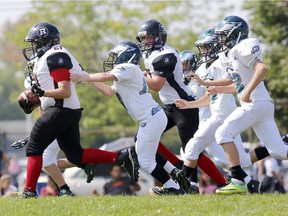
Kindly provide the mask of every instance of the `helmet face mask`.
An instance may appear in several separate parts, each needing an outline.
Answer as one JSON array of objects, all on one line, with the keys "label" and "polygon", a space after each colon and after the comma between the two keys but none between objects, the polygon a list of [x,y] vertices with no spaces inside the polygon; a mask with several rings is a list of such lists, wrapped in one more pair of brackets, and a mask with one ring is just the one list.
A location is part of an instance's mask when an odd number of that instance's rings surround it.
[{"label": "helmet face mask", "polygon": [[195,42],[195,46],[198,48],[199,52],[199,64],[206,63],[213,61],[218,58],[218,54],[217,54],[221,46],[220,42],[219,41],[219,35],[215,34],[215,33],[214,29],[208,29],[200,34],[197,41]]},{"label": "helmet face mask", "polygon": [[140,49],[136,44],[129,41],[124,41],[119,43],[108,53],[108,58],[107,60],[103,62],[103,68],[104,72],[106,72],[112,70],[116,65],[124,63],[131,63],[139,66],[142,58],[142,54]]},{"label": "helmet face mask", "polygon": [[22,49],[22,52],[25,58],[29,61],[37,57],[40,57],[53,46],[59,44],[60,44],[60,33],[56,26],[53,25],[49,23],[39,23],[35,25],[29,30],[29,31],[24,41],[26,42],[30,42],[32,46]]},{"label": "helmet face mask", "polygon": [[136,38],[137,44],[140,48],[142,52],[146,53],[146,57],[150,55],[152,51],[161,49],[166,43],[167,38],[167,34],[165,29],[164,27],[159,21],[155,20],[148,20],[143,23],[140,27]]},{"label": "helmet face mask", "polygon": [[228,16],[223,19],[218,25],[215,29],[215,33],[219,35],[220,36],[220,40],[222,47],[221,46],[221,51],[227,52],[242,40],[247,38],[249,33],[249,29],[248,25],[245,20],[237,16]]}]

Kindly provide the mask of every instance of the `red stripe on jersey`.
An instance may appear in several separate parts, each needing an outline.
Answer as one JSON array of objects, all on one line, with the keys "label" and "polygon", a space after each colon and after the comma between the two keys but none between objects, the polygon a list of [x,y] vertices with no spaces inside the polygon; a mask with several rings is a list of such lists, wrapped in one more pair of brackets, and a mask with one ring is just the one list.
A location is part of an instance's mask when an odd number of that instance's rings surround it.
[{"label": "red stripe on jersey", "polygon": [[55,70],[50,73],[53,78],[56,82],[65,81],[70,81],[70,74],[69,69],[65,68],[59,68]]}]

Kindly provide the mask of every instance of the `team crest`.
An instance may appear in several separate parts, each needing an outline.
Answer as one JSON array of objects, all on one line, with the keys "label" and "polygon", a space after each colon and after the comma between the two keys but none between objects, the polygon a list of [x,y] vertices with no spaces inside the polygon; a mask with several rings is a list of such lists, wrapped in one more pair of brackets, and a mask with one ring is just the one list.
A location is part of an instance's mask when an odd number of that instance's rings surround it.
[{"label": "team crest", "polygon": [[170,60],[170,59],[171,58],[167,57],[163,59],[163,61],[165,64],[169,64]]},{"label": "team crest", "polygon": [[43,28],[39,28],[37,32],[38,36],[44,37],[48,35],[48,29],[45,27],[41,27]]},{"label": "team crest", "polygon": [[161,24],[159,24],[159,30],[162,32],[166,32],[166,31],[163,25]]},{"label": "team crest", "polygon": [[251,54],[253,54],[259,51],[260,50],[259,46],[254,46],[251,51]]}]

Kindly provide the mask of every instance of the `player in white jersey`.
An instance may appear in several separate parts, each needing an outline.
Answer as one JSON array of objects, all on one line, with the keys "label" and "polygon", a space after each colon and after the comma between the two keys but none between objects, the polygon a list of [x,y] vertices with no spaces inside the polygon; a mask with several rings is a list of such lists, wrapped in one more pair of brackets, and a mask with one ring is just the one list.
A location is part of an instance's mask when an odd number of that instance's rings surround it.
[{"label": "player in white jersey", "polygon": [[[164,191],[158,192],[154,187],[151,189],[160,195],[165,195],[170,194],[177,195],[185,193],[178,183],[174,182],[170,177],[168,172],[174,174],[181,185],[183,180],[189,185],[189,181],[185,178],[184,173],[173,166],[173,170],[166,170],[156,162],[155,158],[160,138],[167,124],[167,118],[162,108],[152,97],[148,90],[148,86],[143,74],[139,67],[142,57],[141,51],[136,44],[128,41],[124,41],[119,43],[110,51],[108,60],[104,62],[104,71],[111,70],[107,73],[100,73],[88,75],[82,75],[71,74],[71,79],[76,82],[90,82],[100,91],[107,96],[112,96],[116,95],[119,101],[134,120],[139,122],[139,127],[137,135],[136,150],[140,167],[166,186]],[[113,81],[113,85],[109,86],[101,83],[100,82]]]},{"label": "player in white jersey", "polygon": [[[231,94],[220,94],[208,96],[208,94],[206,94],[196,101],[187,102],[186,100],[178,99],[175,103],[177,107],[184,109],[198,107],[210,107],[211,112],[211,116],[203,121],[199,126],[199,128],[192,139],[188,141],[185,151],[185,158],[184,165],[188,167],[187,170],[188,174],[196,168],[198,158],[200,153],[204,151],[208,147],[215,141],[214,135],[218,127],[222,124],[225,119],[236,107],[234,96]],[[198,69],[200,69],[203,80],[207,80],[206,82],[201,80],[201,84],[209,85],[218,80],[226,79],[228,75],[223,69],[221,60],[219,59],[217,54],[219,41],[219,36],[214,33],[214,29],[209,29],[200,34],[200,35],[194,45],[199,49],[199,57],[201,65]],[[250,154],[246,153],[242,145],[242,141],[239,134],[235,139],[238,149],[240,153],[241,163],[244,167],[251,166]],[[219,156],[225,157],[224,151],[218,146],[215,153],[219,153]],[[227,168],[228,166],[228,162],[227,160],[223,162]],[[227,83],[232,83],[230,79],[227,79]],[[200,81],[199,77],[197,81]]]},{"label": "player in white jersey", "polygon": [[[199,66],[198,63],[199,61],[197,56],[193,51],[189,50],[184,50],[179,53],[181,60],[183,68],[184,82],[190,88],[194,95],[196,100],[199,99],[205,95],[206,87],[206,86],[198,84],[199,83],[190,78],[192,77],[192,73],[196,73],[196,74],[201,80],[205,80],[205,78],[207,74],[205,63],[204,63]],[[224,152],[222,148],[215,142],[217,141],[213,141],[211,144],[206,147],[205,151],[217,161],[221,166],[226,168],[228,163]],[[206,120],[210,118],[211,114],[209,106],[205,106],[207,107],[199,107],[199,126],[205,122]],[[183,159],[184,157],[184,153],[182,150],[183,154]]]},{"label": "player in white jersey", "polygon": [[219,93],[237,93],[241,106],[232,112],[216,132],[216,139],[217,143],[222,145],[229,161],[232,179],[231,183],[224,187],[217,190],[216,193],[223,194],[242,193],[246,193],[247,187],[244,181],[243,172],[239,160],[239,155],[233,139],[237,135],[248,128],[252,127],[257,136],[264,144],[264,148],[255,149],[254,153],[254,157],[259,160],[269,155],[281,159],[287,159],[288,146],[284,145],[274,119],[274,105],[264,84],[263,80],[268,70],[267,66],[261,61],[261,46],[258,40],[252,38],[248,38],[249,28],[245,20],[237,16],[228,16],[221,21],[215,30],[221,37],[223,44],[223,50],[228,50],[228,64],[226,69],[234,83],[232,85],[220,87],[212,87],[208,90],[210,94]]},{"label": "player in white jersey", "polygon": [[[145,75],[146,80],[150,89],[159,92],[160,99],[163,104],[163,108],[168,118],[168,122],[164,132],[176,126],[178,130],[182,144],[183,152],[188,141],[191,139],[198,128],[199,123],[198,108],[193,109],[181,110],[176,107],[174,101],[179,98],[191,101],[195,100],[190,89],[183,82],[183,75],[181,59],[177,50],[167,45],[166,44],[167,34],[165,28],[159,21],[153,19],[146,21],[140,25],[136,39],[143,53],[144,62],[146,70]],[[216,182],[220,184],[225,184],[226,180],[225,179],[212,161],[206,156],[201,154],[198,162],[199,167],[206,173]],[[163,156],[170,161],[173,156],[165,154]],[[191,175],[197,176],[197,172],[195,172]]]},{"label": "player in white jersey", "polygon": [[[131,176],[133,180],[137,181],[138,177],[138,168],[136,154],[132,149],[125,150],[118,152],[109,152],[94,148],[83,149],[80,144],[80,138],[79,123],[82,113],[78,97],[75,90],[74,83],[70,81],[70,74],[87,74],[82,68],[76,59],[64,48],[60,44],[60,33],[56,26],[49,23],[43,22],[35,25],[30,29],[24,41],[31,43],[32,46],[23,49],[23,55],[29,62],[34,58],[39,58],[35,64],[33,70],[33,78],[36,83],[32,84],[31,89],[33,93],[40,97],[42,114],[36,121],[30,134],[26,149],[27,163],[26,185],[22,194],[23,198],[37,197],[36,189],[36,185],[42,169],[43,152],[52,141],[56,139],[60,147],[66,155],[69,162],[81,167],[89,163],[116,163],[125,167]],[[60,193],[64,193],[68,192],[67,195],[71,195],[69,188],[66,184],[60,187]],[[57,166],[53,167],[60,171]]]}]

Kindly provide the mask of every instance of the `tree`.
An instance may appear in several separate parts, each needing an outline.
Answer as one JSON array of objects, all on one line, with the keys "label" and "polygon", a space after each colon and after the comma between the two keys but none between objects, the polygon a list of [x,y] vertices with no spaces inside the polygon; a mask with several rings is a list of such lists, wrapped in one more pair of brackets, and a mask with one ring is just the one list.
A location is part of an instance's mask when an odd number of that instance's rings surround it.
[{"label": "tree", "polygon": [[[55,24],[60,29],[61,33],[62,45],[67,48],[79,61],[84,68],[89,72],[102,71],[102,63],[107,57],[107,53],[115,44],[121,40],[128,40],[135,41],[138,27],[144,21],[152,18],[160,20],[164,25],[168,33],[168,44],[181,50],[186,49],[194,49],[194,43],[196,40],[195,32],[199,33],[209,27],[209,19],[202,16],[198,17],[194,15],[201,12],[195,7],[193,2],[183,1],[172,1],[166,2],[162,1],[150,2],[141,1],[137,2],[124,0],[120,1],[61,1],[56,4],[52,1],[39,1],[33,0],[33,10],[26,14],[14,24],[9,23],[3,31],[3,38],[0,39],[2,49],[0,53],[3,63],[2,71],[9,76],[13,75],[13,71],[22,71],[26,63],[21,55],[21,48],[28,46],[22,41],[32,25],[38,22],[45,21]],[[94,143],[96,140],[99,144],[108,139],[115,139],[120,136],[129,135],[133,135],[137,127],[135,122],[133,122],[116,98],[106,98],[92,88],[92,86],[79,84],[77,90],[84,110],[81,125],[82,133],[84,136],[84,143]],[[11,89],[10,98],[13,98],[13,104],[17,106],[17,110],[21,112],[15,101],[16,96],[23,90],[23,80],[22,78],[15,81],[13,90]],[[171,136],[171,143],[180,143],[178,136]],[[2,82],[8,82],[7,78]],[[205,6],[209,5],[208,0]],[[38,112],[33,115],[37,116]],[[6,68],[10,68],[9,72]],[[157,94],[154,93],[155,98]],[[216,18],[215,16],[210,19]]]},{"label": "tree", "polygon": [[250,24],[251,22],[250,28],[257,36],[260,41],[264,43],[264,62],[268,65],[269,69],[266,81],[267,86],[275,103],[275,116],[280,130],[282,134],[287,133],[288,109],[287,105],[288,101],[287,97],[288,93],[288,78],[287,74],[288,68],[287,61],[288,63],[288,52],[287,48],[288,42],[288,28],[287,24],[288,16],[288,1],[256,1],[251,2],[246,0],[245,5],[245,9],[249,10],[251,15]]}]

